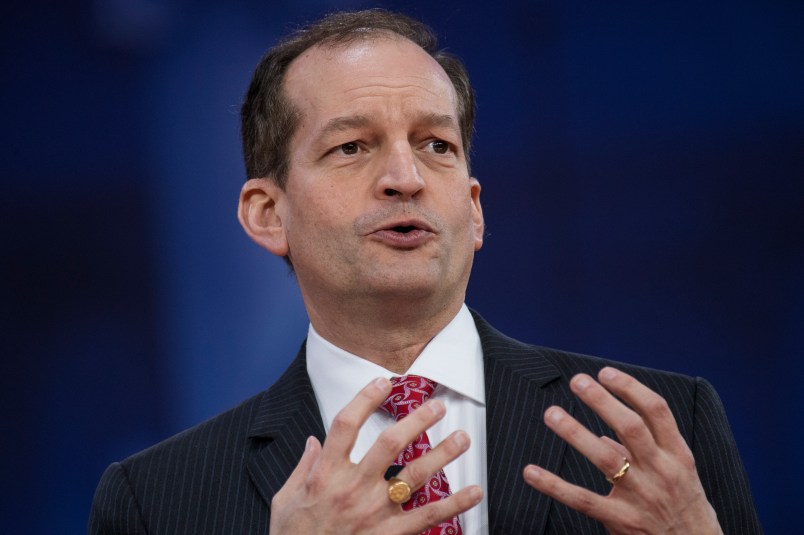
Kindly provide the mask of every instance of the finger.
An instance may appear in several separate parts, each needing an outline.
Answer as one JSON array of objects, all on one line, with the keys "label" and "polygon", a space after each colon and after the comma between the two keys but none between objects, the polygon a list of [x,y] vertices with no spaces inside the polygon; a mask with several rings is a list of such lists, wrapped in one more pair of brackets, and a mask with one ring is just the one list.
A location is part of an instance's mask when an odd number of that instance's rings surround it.
[{"label": "finger", "polygon": [[298,463],[288,479],[286,484],[291,488],[295,488],[301,485],[308,477],[311,470],[320,457],[321,447],[320,443],[316,437],[310,435],[306,442],[305,449]]},{"label": "finger", "polygon": [[607,436],[601,436],[600,439],[615,449],[622,458],[631,459],[631,455],[629,451],[623,445],[611,438]]},{"label": "finger", "polygon": [[552,406],[546,410],[544,420],[546,425],[580,453],[592,462],[602,473],[608,477],[618,472],[623,464],[623,456],[618,449],[591,432],[560,407]]},{"label": "finger", "polygon": [[[434,501],[423,507],[418,507],[406,512],[402,513],[404,527],[400,532],[407,533],[420,533],[443,522],[447,522],[456,516],[474,507],[482,500],[483,492],[479,486],[475,485],[465,488],[445,499]],[[392,519],[396,523],[398,519]]]},{"label": "finger", "polygon": [[359,464],[359,470],[364,476],[373,477],[384,472],[390,464],[396,460],[402,450],[445,415],[445,408],[442,402],[437,400],[429,400],[420,407],[382,432]]},{"label": "finger", "polygon": [[384,378],[377,378],[361,390],[350,403],[345,406],[334,418],[322,451],[322,461],[329,463],[339,462],[348,458],[353,448],[359,431],[367,419],[387,397],[391,389],[391,382]]},{"label": "finger", "polygon": [[397,477],[407,483],[414,490],[419,489],[430,479],[445,466],[469,449],[470,441],[469,437],[463,430],[454,432],[437,446],[418,459],[406,465]]},{"label": "finger", "polygon": [[639,414],[625,406],[622,402],[616,399],[611,393],[589,376],[585,374],[577,374],[570,382],[571,389],[582,401],[599,415],[615,432],[623,445],[637,458],[641,455],[648,455],[656,452],[656,444],[652,434]]},{"label": "finger", "polygon": [[606,498],[586,489],[569,483],[548,471],[534,465],[527,465],[523,472],[524,479],[530,486],[575,510],[580,512],[605,524],[609,522],[616,514],[616,505],[607,502]]},{"label": "finger", "polygon": [[680,435],[676,421],[665,399],[641,383],[630,375],[610,367],[605,367],[598,373],[602,385],[629,404],[640,416],[658,444],[667,448],[674,448],[686,445]]}]

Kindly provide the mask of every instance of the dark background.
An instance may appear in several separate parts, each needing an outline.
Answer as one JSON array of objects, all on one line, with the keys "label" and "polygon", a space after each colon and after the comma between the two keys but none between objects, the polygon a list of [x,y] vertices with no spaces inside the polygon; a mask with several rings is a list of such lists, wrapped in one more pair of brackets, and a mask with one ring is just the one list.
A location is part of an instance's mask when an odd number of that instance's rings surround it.
[{"label": "dark background", "polygon": [[[467,302],[503,331],[527,341],[708,377],[722,395],[750,476],[760,515],[768,533],[803,533],[802,500],[804,305],[804,5],[799,1],[534,1],[470,3],[446,0],[383,3],[432,23],[448,48],[465,59],[476,86],[479,105],[474,170],[481,182],[489,236],[477,260]],[[4,352],[0,397],[3,419],[0,510],[3,533],[80,533],[84,530],[94,488],[106,465],[229,407],[271,384],[294,354],[307,328],[296,285],[281,262],[251,243],[236,222],[235,207],[242,180],[237,111],[255,63],[281,33],[332,8],[377,6],[366,2],[111,0],[38,2],[0,8],[2,138],[2,331]]]}]

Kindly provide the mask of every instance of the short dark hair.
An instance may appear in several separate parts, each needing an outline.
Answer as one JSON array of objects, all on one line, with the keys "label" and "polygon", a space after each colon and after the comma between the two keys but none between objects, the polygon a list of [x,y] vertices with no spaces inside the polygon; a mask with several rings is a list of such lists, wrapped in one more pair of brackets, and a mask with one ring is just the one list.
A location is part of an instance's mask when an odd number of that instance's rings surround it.
[{"label": "short dark hair", "polygon": [[333,13],[292,33],[265,54],[256,68],[241,109],[241,132],[247,179],[253,178],[270,177],[283,189],[286,184],[289,168],[289,143],[298,124],[299,114],[284,91],[284,80],[289,65],[307,49],[323,44],[344,45],[360,39],[374,39],[390,34],[396,34],[417,44],[440,64],[454,85],[458,99],[458,119],[468,167],[475,113],[475,99],[466,68],[456,56],[437,48],[437,37],[427,25],[405,15],[381,9],[372,9],[362,11]]}]

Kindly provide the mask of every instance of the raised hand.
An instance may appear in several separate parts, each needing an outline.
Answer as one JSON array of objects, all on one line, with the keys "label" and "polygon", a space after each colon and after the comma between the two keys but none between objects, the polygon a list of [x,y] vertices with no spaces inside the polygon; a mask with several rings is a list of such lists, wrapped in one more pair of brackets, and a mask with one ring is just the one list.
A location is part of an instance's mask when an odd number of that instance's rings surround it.
[{"label": "raised hand", "polygon": [[601,522],[611,534],[655,534],[659,533],[722,534],[715,512],[706,497],[695,467],[694,456],[679,431],[675,420],[665,400],[660,396],[629,375],[612,368],[603,368],[598,375],[599,383],[585,373],[575,376],[570,383],[572,391],[613,429],[621,443],[594,435],[561,408],[554,406],[545,411],[545,424],[593,463],[613,484],[611,492],[603,496],[567,482],[554,474],[533,465],[524,468],[524,478],[528,484],[570,507]]},{"label": "raised hand", "polygon": [[[385,400],[391,389],[390,381],[380,378],[367,385],[334,419],[329,433],[323,446],[313,437],[308,438],[305,450],[298,464],[288,480],[272,500],[270,532],[274,534],[415,534],[466,511],[482,500],[482,490],[477,486],[470,486],[445,499],[405,512],[400,505],[392,502],[388,495],[388,483],[383,476],[388,467],[409,443],[443,417],[445,410],[440,400],[430,400],[417,410],[384,431],[358,465],[350,462],[350,454],[360,429],[370,415]],[[418,489],[436,472],[469,449],[469,439],[464,431],[456,431],[425,455],[406,465],[396,477],[409,484],[412,490]]]}]

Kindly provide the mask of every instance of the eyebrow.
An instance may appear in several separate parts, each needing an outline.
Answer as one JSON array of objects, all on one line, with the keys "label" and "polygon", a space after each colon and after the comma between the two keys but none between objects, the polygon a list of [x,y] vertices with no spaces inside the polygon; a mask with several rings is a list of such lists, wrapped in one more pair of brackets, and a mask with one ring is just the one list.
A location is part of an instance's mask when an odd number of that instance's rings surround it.
[{"label": "eyebrow", "polygon": [[458,123],[454,116],[447,114],[440,114],[430,113],[423,118],[422,122],[430,126],[439,127],[446,127],[458,130]]},{"label": "eyebrow", "polygon": [[371,117],[366,115],[355,115],[353,116],[346,116],[333,118],[326,123],[320,132],[319,137],[323,137],[334,132],[340,132],[364,127],[371,122]]},{"label": "eyebrow", "polygon": [[[364,127],[372,122],[373,118],[368,115],[353,115],[333,118],[326,123],[320,132],[319,137],[324,137],[332,133],[345,131]],[[447,114],[427,113],[418,122],[434,127],[441,127],[452,128],[458,131],[458,126],[457,121],[454,116]]]}]

